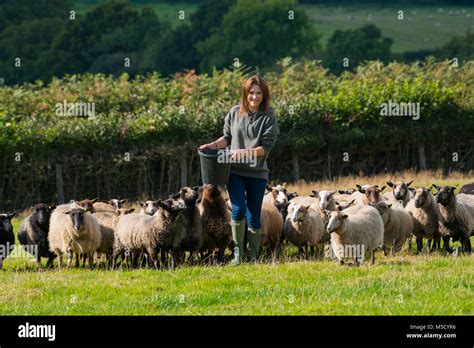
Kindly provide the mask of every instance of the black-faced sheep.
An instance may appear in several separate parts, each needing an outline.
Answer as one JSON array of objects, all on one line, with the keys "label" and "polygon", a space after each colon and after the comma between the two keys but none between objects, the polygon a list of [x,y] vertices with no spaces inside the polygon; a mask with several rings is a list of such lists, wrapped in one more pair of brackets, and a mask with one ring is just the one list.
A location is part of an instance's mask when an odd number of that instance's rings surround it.
[{"label": "black-faced sheep", "polygon": [[[67,253],[67,267],[71,266],[73,254],[88,256],[89,267],[92,267],[94,253],[100,245],[101,239],[100,226],[96,218],[82,207],[71,208],[70,204],[64,204],[59,206],[52,212],[50,220],[50,228],[48,236],[50,251],[54,252],[58,257],[59,265],[60,269],[62,265],[62,254]],[[76,266],[78,266],[78,258],[76,258]]]},{"label": "black-faced sheep", "polygon": [[456,188],[451,186],[444,186],[439,189],[436,199],[439,215],[439,220],[443,227],[441,230],[443,240],[446,251],[451,251],[449,244],[449,239],[460,240],[462,247],[462,251],[469,253],[471,252],[471,245],[470,238],[471,234],[474,229],[474,204],[470,205],[464,202],[457,200],[457,197],[454,192]]},{"label": "black-faced sheep", "polygon": [[292,244],[298,247],[300,255],[304,251],[306,257],[308,257],[308,247],[310,247],[313,253],[316,247],[316,252],[325,232],[325,224],[318,213],[308,205],[303,205],[298,203],[296,204],[291,204],[289,208],[288,215],[284,227],[285,238]]},{"label": "black-faced sheep", "polygon": [[11,221],[16,213],[6,213],[4,214],[0,214],[0,270],[4,269],[3,268],[3,260],[8,256],[9,256],[15,245],[15,240],[13,231],[13,227]]},{"label": "black-faced sheep", "polygon": [[202,231],[201,218],[196,203],[200,196],[200,192],[201,188],[196,186],[192,188],[186,187],[181,188],[179,192],[172,196],[184,209],[177,217],[175,223],[176,229],[183,229],[184,237],[181,242],[179,249],[176,250],[177,262],[185,262],[185,252],[190,252],[190,257],[199,250],[202,242]]},{"label": "black-faced sheep", "polygon": [[[181,234],[177,233],[174,225],[175,219],[184,208],[175,203],[171,198],[164,201],[158,200],[157,205],[161,208],[152,216],[141,214],[128,214],[123,216],[120,220],[117,226],[116,242],[114,247],[113,266],[114,268],[118,256],[124,253],[130,253],[132,257],[132,266],[135,266],[135,262],[142,251],[146,252],[152,261],[156,269],[160,269],[160,264],[158,258],[159,252],[166,253],[179,247],[184,237],[184,233]],[[170,254],[171,260],[170,268],[174,270],[174,257]]]},{"label": "black-faced sheep", "polygon": [[399,251],[400,251],[403,245],[413,232],[414,224],[412,216],[405,210],[395,202],[384,201],[376,203],[375,207],[381,215],[384,223],[384,251],[387,255],[386,248],[387,246],[392,247],[392,255]]},{"label": "black-faced sheep", "polygon": [[351,207],[343,211],[335,211],[331,212],[329,222],[327,226],[327,232],[331,234],[331,246],[334,253],[340,264],[344,264],[344,257],[353,257],[356,265],[362,261],[366,252],[372,252],[372,265],[375,261],[375,251],[383,246],[384,231],[384,227],[382,218],[378,211],[372,206],[359,206]]},{"label": "black-faced sheep", "polygon": [[18,239],[20,243],[26,250],[31,252],[31,247],[35,246],[36,259],[39,269],[42,269],[41,261],[41,257],[48,258],[47,267],[52,266],[55,255],[50,249],[48,240],[50,219],[52,211],[57,207],[53,206],[49,206],[40,202],[34,206],[31,214],[27,217],[24,220],[20,226],[18,232]]},{"label": "black-faced sheep", "polygon": [[[434,241],[430,251],[434,251],[441,238],[439,231],[438,220],[438,210],[436,206],[435,198],[430,190],[426,188],[417,188],[415,192],[414,198],[409,201],[405,208],[412,216],[414,221],[414,230],[413,234],[416,238],[417,250],[420,254],[422,250],[423,244],[422,240],[425,238]],[[412,244],[411,235],[409,238],[409,251],[411,251]]]},{"label": "black-faced sheep", "polygon": [[387,185],[392,188],[392,192],[388,192],[384,193],[384,198],[389,201],[397,202],[401,202],[404,208],[411,198],[412,199],[415,195],[410,191],[409,186],[414,182],[412,180],[406,183],[402,181],[399,181],[395,183],[391,181],[387,181]]},{"label": "black-faced sheep", "polygon": [[201,203],[200,201],[198,208],[201,217],[202,235],[202,242],[200,250],[207,258],[215,251],[217,250],[217,262],[223,262],[225,250],[230,243],[232,238],[232,235],[230,223],[230,212],[226,207],[226,203],[221,190],[217,185],[206,184],[203,187]]}]

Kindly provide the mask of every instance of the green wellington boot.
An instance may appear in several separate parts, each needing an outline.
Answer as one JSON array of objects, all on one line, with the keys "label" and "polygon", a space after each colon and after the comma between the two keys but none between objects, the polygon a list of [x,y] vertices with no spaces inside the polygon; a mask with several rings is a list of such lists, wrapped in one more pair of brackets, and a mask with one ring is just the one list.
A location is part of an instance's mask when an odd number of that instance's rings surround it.
[{"label": "green wellington boot", "polygon": [[256,262],[258,259],[260,246],[261,236],[261,228],[258,229],[248,228],[248,233],[247,237],[248,241],[248,261],[251,262]]},{"label": "green wellington boot", "polygon": [[234,242],[234,257],[230,264],[232,266],[239,266],[242,262],[242,258],[244,251],[244,242],[245,224],[244,220],[239,221],[235,221],[231,220],[232,237]]}]

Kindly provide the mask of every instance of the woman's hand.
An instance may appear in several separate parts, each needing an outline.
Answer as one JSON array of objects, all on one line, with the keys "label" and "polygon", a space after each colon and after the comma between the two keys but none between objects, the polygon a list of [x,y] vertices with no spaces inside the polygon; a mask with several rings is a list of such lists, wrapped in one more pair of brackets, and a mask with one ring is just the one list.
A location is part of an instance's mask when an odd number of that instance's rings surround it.
[{"label": "woman's hand", "polygon": [[217,149],[217,144],[214,142],[210,143],[208,143],[206,144],[200,145],[198,149],[200,150],[209,149]]}]

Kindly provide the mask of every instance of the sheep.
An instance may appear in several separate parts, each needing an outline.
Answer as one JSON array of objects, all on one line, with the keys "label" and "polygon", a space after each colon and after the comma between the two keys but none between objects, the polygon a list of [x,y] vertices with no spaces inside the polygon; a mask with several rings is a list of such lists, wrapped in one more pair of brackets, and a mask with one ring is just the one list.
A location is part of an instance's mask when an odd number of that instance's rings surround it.
[{"label": "sheep", "polygon": [[99,212],[94,214],[100,226],[101,240],[100,245],[96,251],[99,254],[105,254],[106,256],[107,264],[111,263],[113,254],[116,235],[116,229],[119,221],[121,217],[127,214],[131,214],[135,210],[134,208],[128,209],[120,208],[113,212]]},{"label": "sheep", "polygon": [[112,206],[117,210],[123,207],[123,204],[128,200],[124,199],[112,199],[105,201],[102,203],[106,203]]},{"label": "sheep", "polygon": [[288,202],[288,197],[287,192],[286,183],[283,183],[283,184],[272,187],[268,185],[267,184],[266,188],[269,192],[264,197],[263,202],[269,204],[276,206],[279,204],[283,204],[287,202]]},{"label": "sheep", "polygon": [[158,210],[159,209],[158,200],[152,201],[153,200],[149,200],[144,202],[140,201],[137,202],[141,207],[139,214],[144,215],[149,215],[151,216],[155,214]]},{"label": "sheep", "polygon": [[295,246],[297,246],[300,254],[304,252],[306,257],[308,257],[308,246],[310,247],[312,252],[314,252],[314,247],[318,253],[318,245],[321,241],[324,235],[325,226],[324,222],[316,211],[310,208],[310,205],[305,205],[297,203],[289,207],[289,214],[284,225],[284,231],[286,239]]},{"label": "sheep", "polygon": [[319,199],[319,205],[321,209],[323,209],[331,211],[336,210],[336,201],[335,203],[334,194],[338,191],[328,191],[324,190],[317,192],[319,191],[312,190],[313,195]]},{"label": "sheep", "polygon": [[392,254],[399,252],[407,239],[413,232],[414,224],[412,216],[400,206],[394,203],[390,203],[387,201],[382,201],[375,204],[375,207],[381,215],[384,223],[384,253],[387,254],[386,247],[391,245],[392,249]]},{"label": "sheep", "polygon": [[53,206],[49,206],[43,203],[39,203],[34,206],[31,214],[24,219],[18,230],[18,239],[20,243],[26,251],[30,251],[31,246],[36,246],[35,255],[39,270],[42,270],[41,259],[43,257],[48,258],[47,265],[48,268],[52,266],[55,255],[50,249],[48,239],[50,218],[52,211],[57,207]]},{"label": "sheep", "polygon": [[279,253],[281,246],[281,239],[283,232],[283,227],[284,221],[280,213],[276,207],[272,205],[267,203],[263,203],[261,211],[261,224],[262,232],[260,244],[261,250],[268,249],[273,256],[275,252]]},{"label": "sheep", "polygon": [[450,252],[449,242],[450,236],[454,240],[460,240],[462,247],[462,251],[469,253],[471,252],[471,247],[470,236],[474,228],[474,204],[469,204],[457,199],[457,197],[454,193],[456,187],[448,186],[444,186],[439,189],[436,199],[439,215],[439,220],[442,226],[441,230],[445,248],[446,251]]},{"label": "sheep", "polygon": [[[413,234],[416,238],[417,248],[417,252],[421,253],[423,245],[422,239],[425,238],[434,242],[431,249],[431,252],[435,250],[436,246],[439,242],[441,237],[439,232],[438,219],[438,208],[437,210],[435,199],[430,189],[421,187],[416,189],[414,198],[407,203],[405,210],[412,215],[414,222],[414,230]],[[412,237],[410,236],[408,241],[409,245],[409,252],[412,248]]]},{"label": "sheep", "polygon": [[78,201],[72,200],[70,206],[73,208],[77,206],[84,208],[87,211],[93,214],[99,212],[109,212],[113,213],[117,211],[116,207],[108,203],[102,202],[98,202],[98,201],[97,197],[93,199],[85,199],[81,201]]},{"label": "sheep", "polygon": [[[114,248],[112,267],[115,268],[117,257],[123,253],[127,254],[130,253],[132,257],[132,267],[134,267],[139,253],[144,251],[148,254],[156,270],[160,269],[160,264],[158,258],[158,252],[165,253],[177,249],[180,245],[184,237],[184,233],[175,233],[183,230],[176,230],[174,224],[176,218],[185,208],[177,204],[171,198],[163,201],[159,200],[156,203],[159,207],[158,211],[152,216],[144,214],[128,214],[123,216],[118,223]],[[170,268],[174,270],[174,256],[171,254],[171,263]]]},{"label": "sheep", "polygon": [[472,183],[470,183],[463,186],[459,191],[460,194],[465,194],[474,195],[474,182]]},{"label": "sheep", "polygon": [[354,204],[356,200],[354,199],[349,202],[342,201],[342,202],[335,201],[336,207],[336,209],[334,210],[340,211],[344,210],[348,208]]},{"label": "sheep", "polygon": [[354,263],[358,266],[363,259],[365,252],[372,252],[372,259],[371,263],[375,264],[375,251],[383,246],[384,228],[382,217],[374,207],[366,205],[362,206],[355,205],[343,211],[335,211],[331,212],[329,222],[326,229],[327,233],[331,234],[331,246],[339,263],[344,264],[344,257],[354,257]]},{"label": "sheep", "polygon": [[184,237],[181,242],[179,249],[177,251],[177,260],[180,262],[184,262],[186,251],[191,252],[190,257],[199,250],[202,242],[202,233],[201,218],[196,203],[199,198],[201,188],[197,186],[193,187],[194,188],[186,187],[181,188],[179,192],[172,196],[171,198],[176,200],[184,209],[176,218],[176,228],[180,228],[183,229]]},{"label": "sheep", "polygon": [[230,222],[230,213],[226,206],[225,200],[221,190],[217,185],[206,184],[203,186],[202,197],[198,206],[198,210],[201,217],[202,239],[202,243],[200,249],[201,254],[207,257],[217,249],[217,262],[223,262],[225,249],[230,244],[232,237]]},{"label": "sheep", "polygon": [[358,198],[357,200],[357,204],[361,204],[366,205],[371,204],[375,204],[380,201],[385,200],[383,196],[380,194],[385,188],[385,186],[379,188],[378,185],[363,185],[365,186],[356,185],[358,188],[360,193],[364,194],[364,196]]},{"label": "sheep", "polygon": [[345,190],[341,189],[337,190],[338,193],[342,195],[350,195],[354,193],[355,192],[357,192],[357,190],[353,188],[352,188]]},{"label": "sheep", "polygon": [[391,181],[387,181],[387,185],[393,189],[392,192],[387,192],[383,195],[386,200],[396,202],[401,202],[404,208],[411,198],[412,199],[415,195],[409,190],[409,186],[414,182],[412,180],[406,183],[401,181],[394,183]]},{"label": "sheep", "polygon": [[81,207],[72,207],[68,204],[64,204],[59,206],[52,212],[50,220],[50,228],[48,236],[50,251],[55,253],[58,257],[58,265],[61,270],[62,264],[62,254],[67,253],[67,267],[69,268],[71,265],[73,253],[76,253],[76,268],[78,265],[78,255],[81,254],[88,257],[89,267],[92,267],[93,255],[100,245],[101,239],[100,226],[96,218],[85,209]]},{"label": "sheep", "polygon": [[15,243],[15,239],[13,231],[13,227],[11,222],[12,218],[17,214],[15,213],[5,213],[0,215],[0,270],[4,269],[3,268],[3,260],[8,256],[9,256],[14,247]]}]

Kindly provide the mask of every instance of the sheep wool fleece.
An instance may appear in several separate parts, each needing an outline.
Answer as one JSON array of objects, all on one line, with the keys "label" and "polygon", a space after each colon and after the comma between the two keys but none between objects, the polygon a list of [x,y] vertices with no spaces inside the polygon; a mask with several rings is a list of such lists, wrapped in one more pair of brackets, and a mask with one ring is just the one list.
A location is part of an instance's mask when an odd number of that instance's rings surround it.
[{"label": "sheep wool fleece", "polygon": [[279,130],[275,115],[272,108],[267,113],[262,109],[256,112],[251,112],[241,115],[239,114],[240,106],[235,104],[226,116],[223,129],[223,135],[227,142],[231,146],[231,150],[242,149],[251,149],[260,146],[264,147],[265,153],[263,156],[257,157],[256,163],[232,163],[230,172],[238,175],[268,180],[268,176],[269,170],[267,164],[267,159],[271,149],[275,143],[279,134]]}]

